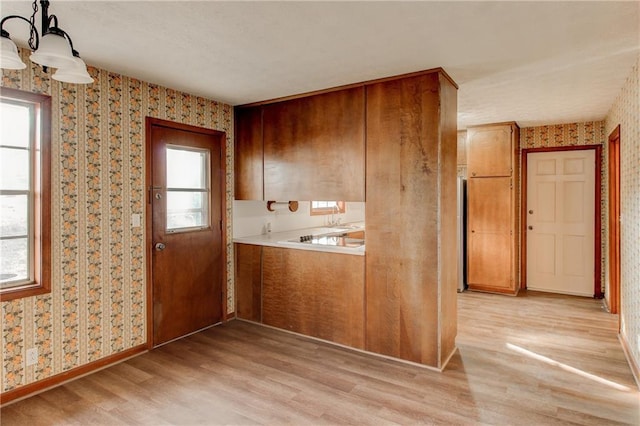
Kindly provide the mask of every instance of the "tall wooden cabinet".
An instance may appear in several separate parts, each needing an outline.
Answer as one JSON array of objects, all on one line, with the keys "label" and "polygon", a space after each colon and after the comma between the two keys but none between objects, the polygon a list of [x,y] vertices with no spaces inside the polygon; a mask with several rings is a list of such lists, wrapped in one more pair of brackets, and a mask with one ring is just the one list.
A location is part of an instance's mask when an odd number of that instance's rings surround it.
[{"label": "tall wooden cabinet", "polygon": [[467,131],[463,130],[457,132],[457,166],[467,166]]},{"label": "tall wooden cabinet", "polygon": [[457,88],[443,72],[437,72],[374,84],[367,86],[367,130],[366,281],[366,350],[441,368],[455,349],[456,323],[457,244],[456,237],[456,134]]},{"label": "tall wooden cabinet", "polygon": [[515,122],[470,127],[467,132],[468,149],[467,168],[468,173],[467,194],[467,282],[471,290],[516,294],[519,288],[519,260],[518,239],[519,219],[517,194],[519,185],[519,129]]}]

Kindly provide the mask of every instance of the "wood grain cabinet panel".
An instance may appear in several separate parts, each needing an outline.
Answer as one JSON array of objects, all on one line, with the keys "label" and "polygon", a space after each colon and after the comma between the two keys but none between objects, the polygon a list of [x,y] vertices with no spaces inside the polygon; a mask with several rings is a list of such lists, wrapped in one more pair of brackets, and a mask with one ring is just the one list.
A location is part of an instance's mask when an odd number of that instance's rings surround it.
[{"label": "wood grain cabinet panel", "polygon": [[457,166],[463,166],[467,165],[467,131],[459,131],[457,134]]},{"label": "wood grain cabinet panel", "polygon": [[468,167],[468,177],[511,176],[513,171],[513,161],[514,149],[517,142],[515,139],[517,126],[511,123],[503,125],[491,125],[474,127],[470,127],[467,131],[468,155],[467,163]]},{"label": "wood grain cabinet panel", "polygon": [[263,323],[269,325],[361,349],[364,349],[364,257],[331,253],[270,247],[263,247]]},{"label": "wood grain cabinet panel", "polygon": [[495,290],[510,290],[513,285],[512,257],[513,223],[512,219],[514,212],[511,205],[511,177],[498,177],[496,178],[474,178],[468,180],[468,192],[469,196],[468,211],[468,284],[472,289]]},{"label": "wood grain cabinet panel", "polygon": [[264,172],[265,198],[271,200],[330,200],[365,201],[364,158],[365,149],[364,118],[364,87],[341,90],[265,105],[263,111]]},{"label": "wood grain cabinet panel", "polygon": [[472,127],[468,129],[468,169],[467,198],[468,206],[467,257],[468,285],[471,290],[516,294],[519,288],[519,262],[518,233],[520,217],[516,195],[519,182],[519,129],[515,122]]},{"label": "wood grain cabinet panel", "polygon": [[263,185],[263,145],[262,136],[262,107],[235,108],[235,145],[234,158],[235,166],[234,170],[235,176],[235,199],[240,200],[264,200]]},{"label": "wood grain cabinet panel", "polygon": [[455,86],[438,71],[420,76],[367,85],[367,148],[366,265],[366,334],[367,350],[440,368],[455,349],[456,321],[457,246],[455,213],[456,209],[456,108],[457,96]]},{"label": "wood grain cabinet panel", "polygon": [[262,262],[262,246],[234,243],[235,255],[235,275],[236,297],[236,317],[257,322],[261,322],[261,308]]}]

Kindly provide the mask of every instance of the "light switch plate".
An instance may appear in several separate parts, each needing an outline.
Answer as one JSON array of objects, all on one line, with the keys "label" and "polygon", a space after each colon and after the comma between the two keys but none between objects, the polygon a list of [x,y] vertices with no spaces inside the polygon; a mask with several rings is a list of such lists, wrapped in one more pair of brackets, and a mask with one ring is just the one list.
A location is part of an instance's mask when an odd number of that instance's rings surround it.
[{"label": "light switch plate", "polygon": [[141,219],[140,214],[132,214],[131,217],[131,226],[134,227],[140,227],[141,225]]},{"label": "light switch plate", "polygon": [[28,366],[37,364],[38,360],[38,348],[31,348],[26,350],[26,365]]}]

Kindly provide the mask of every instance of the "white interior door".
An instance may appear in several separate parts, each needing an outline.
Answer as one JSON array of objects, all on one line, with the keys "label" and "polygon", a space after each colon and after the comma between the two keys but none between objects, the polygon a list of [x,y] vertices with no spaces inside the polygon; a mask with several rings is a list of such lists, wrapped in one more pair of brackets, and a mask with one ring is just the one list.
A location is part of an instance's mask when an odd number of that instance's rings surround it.
[{"label": "white interior door", "polygon": [[594,270],[595,170],[595,150],[576,150],[533,153],[527,154],[527,289],[593,297],[594,293]]}]

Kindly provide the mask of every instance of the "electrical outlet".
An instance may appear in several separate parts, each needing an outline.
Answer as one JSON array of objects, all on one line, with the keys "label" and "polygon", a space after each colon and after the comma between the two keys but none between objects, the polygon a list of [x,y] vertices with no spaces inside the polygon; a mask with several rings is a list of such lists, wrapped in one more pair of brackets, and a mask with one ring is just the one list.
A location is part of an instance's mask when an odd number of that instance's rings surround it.
[{"label": "electrical outlet", "polygon": [[27,349],[26,356],[26,365],[28,366],[32,365],[37,364],[38,360],[38,348],[29,348],[31,349]]}]

